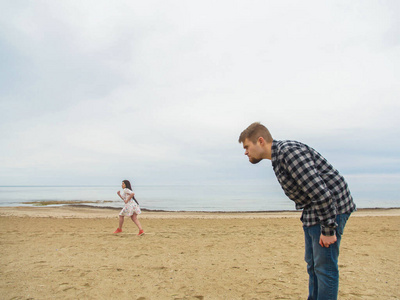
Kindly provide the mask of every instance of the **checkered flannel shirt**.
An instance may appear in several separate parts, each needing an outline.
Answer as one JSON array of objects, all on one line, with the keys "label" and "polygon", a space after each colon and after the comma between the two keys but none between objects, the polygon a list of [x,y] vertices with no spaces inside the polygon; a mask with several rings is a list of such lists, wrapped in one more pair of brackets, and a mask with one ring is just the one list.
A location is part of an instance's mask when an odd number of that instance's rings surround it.
[{"label": "checkered flannel shirt", "polygon": [[350,213],[357,210],[347,184],[345,180],[339,173],[324,157],[311,147],[296,141],[275,141],[274,139],[272,146],[271,160],[274,171],[279,182],[286,195],[296,203],[296,209],[304,209],[301,218],[304,226],[312,226],[317,224],[321,224],[321,232],[323,235],[330,236],[334,235],[336,226],[336,214]]}]

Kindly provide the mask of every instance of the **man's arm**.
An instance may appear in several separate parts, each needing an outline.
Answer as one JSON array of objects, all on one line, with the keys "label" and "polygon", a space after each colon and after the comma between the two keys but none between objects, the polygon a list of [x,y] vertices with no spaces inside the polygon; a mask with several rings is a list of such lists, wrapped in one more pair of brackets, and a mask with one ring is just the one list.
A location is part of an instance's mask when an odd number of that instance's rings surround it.
[{"label": "man's arm", "polygon": [[[312,206],[316,213],[321,225],[321,231],[322,235],[329,237],[335,236],[335,229],[337,225],[335,221],[336,217],[336,210],[332,200],[331,194],[325,183],[317,172],[312,154],[306,148],[296,148],[289,151],[288,150],[285,156],[286,168],[298,185],[308,196],[311,200]],[[332,241],[326,241],[326,243],[330,243]]]},{"label": "man's arm", "polygon": [[327,247],[327,248],[332,244],[333,244],[337,241],[336,234],[335,234],[332,236],[326,236],[322,234],[320,236],[319,244],[323,247]]}]

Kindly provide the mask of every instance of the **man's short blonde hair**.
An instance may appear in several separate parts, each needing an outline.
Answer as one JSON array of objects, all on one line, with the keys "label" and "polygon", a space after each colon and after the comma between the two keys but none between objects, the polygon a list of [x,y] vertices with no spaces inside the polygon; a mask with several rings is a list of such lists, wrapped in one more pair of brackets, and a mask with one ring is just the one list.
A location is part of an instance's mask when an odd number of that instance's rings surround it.
[{"label": "man's short blonde hair", "polygon": [[253,123],[244,130],[240,135],[239,139],[239,143],[243,143],[246,139],[248,139],[254,144],[256,143],[259,137],[263,137],[266,142],[270,143],[274,140],[273,139],[268,129],[263,125],[259,122],[254,122],[256,123]]}]

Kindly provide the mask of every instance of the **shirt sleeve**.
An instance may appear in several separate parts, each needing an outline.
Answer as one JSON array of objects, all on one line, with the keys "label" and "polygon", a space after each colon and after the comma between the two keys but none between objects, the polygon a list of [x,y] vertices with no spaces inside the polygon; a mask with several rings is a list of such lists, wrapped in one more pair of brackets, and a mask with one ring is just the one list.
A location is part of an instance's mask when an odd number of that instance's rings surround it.
[{"label": "shirt sleeve", "polygon": [[318,218],[321,225],[321,233],[326,236],[331,236],[335,234],[335,229],[337,225],[335,221],[336,217],[336,209],[332,200],[331,194],[324,181],[319,175],[314,162],[312,153],[307,149],[297,148],[289,152],[288,150],[284,157],[287,170],[302,190],[307,194],[311,201],[313,210],[315,210],[316,216]]}]

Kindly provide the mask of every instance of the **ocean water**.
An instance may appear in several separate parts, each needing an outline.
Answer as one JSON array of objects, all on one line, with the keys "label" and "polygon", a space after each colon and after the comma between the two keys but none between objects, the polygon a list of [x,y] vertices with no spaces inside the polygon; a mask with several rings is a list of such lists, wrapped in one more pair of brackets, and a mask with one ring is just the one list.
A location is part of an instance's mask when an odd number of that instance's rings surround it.
[{"label": "ocean water", "polygon": [[[188,211],[253,211],[276,210],[293,210],[293,205],[291,201],[282,201],[281,191],[274,186],[268,191],[268,187],[262,186],[258,187],[250,186],[222,185],[195,186],[191,185],[144,185],[134,187],[135,197],[143,208],[151,210]],[[123,201],[118,197],[117,191],[122,189],[117,186],[0,186],[0,206],[31,206],[36,204],[23,204],[27,202],[56,201],[87,201],[87,205],[105,207],[110,207],[119,208],[123,206]],[[97,200],[99,203],[92,203]]]},{"label": "ocean water", "polygon": [[[213,185],[143,185],[134,187],[135,196],[143,208],[151,210],[186,211],[262,211],[295,210],[294,203],[286,197],[277,183],[264,183],[255,185],[231,185],[227,184]],[[36,203],[24,204],[24,202],[57,201],[84,201],[87,206],[122,208],[123,202],[117,195],[117,191],[122,189],[118,186],[0,186],[0,206],[32,206]],[[393,182],[384,188],[382,182],[375,185],[367,184],[363,181],[352,180],[351,190],[358,208],[383,208],[400,207],[399,184]]]}]

